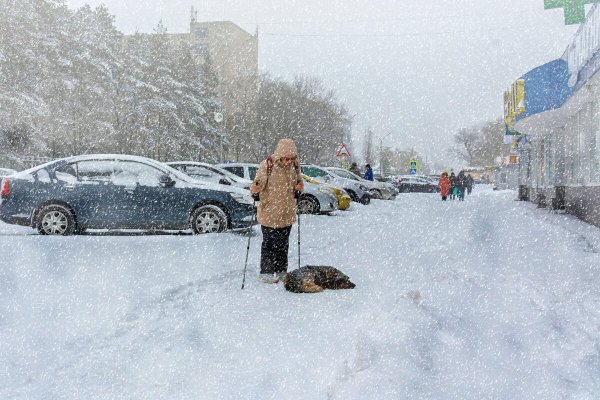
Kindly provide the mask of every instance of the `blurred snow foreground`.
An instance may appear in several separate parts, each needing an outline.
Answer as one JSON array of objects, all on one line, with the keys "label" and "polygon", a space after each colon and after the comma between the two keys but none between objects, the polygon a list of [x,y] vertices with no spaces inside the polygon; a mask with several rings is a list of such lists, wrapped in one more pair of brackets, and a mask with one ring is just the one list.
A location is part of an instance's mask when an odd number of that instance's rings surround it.
[{"label": "blurred snow foreground", "polygon": [[[229,233],[205,235],[87,235],[71,237],[42,237],[30,230],[0,224],[0,399],[538,399],[598,399],[600,392],[600,230],[569,216],[541,211],[531,204],[513,201],[515,193],[478,188],[465,202],[441,202],[437,194],[403,194],[394,201],[375,201],[369,206],[353,204],[353,210],[333,216],[302,216],[302,264],[336,265],[358,285],[354,290],[326,291],[315,295],[290,294],[280,285],[260,284],[257,279],[260,239],[257,228],[251,242],[250,271],[245,290],[240,290],[247,237]],[[290,238],[290,268],[297,268],[295,237]]]}]

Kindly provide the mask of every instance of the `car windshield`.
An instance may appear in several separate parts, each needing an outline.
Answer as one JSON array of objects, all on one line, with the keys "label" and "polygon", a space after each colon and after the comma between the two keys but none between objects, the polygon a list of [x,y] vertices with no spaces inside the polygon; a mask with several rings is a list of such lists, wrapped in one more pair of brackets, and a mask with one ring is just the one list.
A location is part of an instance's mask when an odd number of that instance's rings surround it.
[{"label": "car windshield", "polygon": [[329,174],[325,171],[317,167],[309,166],[301,166],[301,169],[303,173],[312,178],[324,178],[328,176]]},{"label": "car windshield", "polygon": [[358,177],[351,173],[350,172],[338,169],[332,169],[331,171],[335,174],[341,177],[352,180],[358,181],[360,180]]}]

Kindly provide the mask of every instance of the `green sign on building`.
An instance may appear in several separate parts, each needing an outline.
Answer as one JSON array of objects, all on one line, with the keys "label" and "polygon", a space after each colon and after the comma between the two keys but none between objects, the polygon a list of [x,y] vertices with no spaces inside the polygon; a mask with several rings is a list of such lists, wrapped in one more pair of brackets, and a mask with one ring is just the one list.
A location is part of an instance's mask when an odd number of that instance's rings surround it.
[{"label": "green sign on building", "polygon": [[544,9],[564,8],[564,12],[565,24],[568,25],[581,23],[585,21],[585,4],[596,3],[600,3],[600,0],[544,0]]}]

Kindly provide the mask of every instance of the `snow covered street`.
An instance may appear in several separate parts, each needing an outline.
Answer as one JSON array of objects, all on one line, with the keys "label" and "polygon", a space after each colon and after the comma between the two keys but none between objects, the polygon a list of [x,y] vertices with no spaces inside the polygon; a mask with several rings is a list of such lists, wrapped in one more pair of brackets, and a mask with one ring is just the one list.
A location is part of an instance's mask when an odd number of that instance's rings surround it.
[{"label": "snow covered street", "polygon": [[[291,294],[281,286],[257,282],[261,229],[254,228],[245,290],[240,290],[247,238],[241,234],[177,235],[131,235],[95,233],[70,237],[39,236],[32,229],[0,224],[0,399],[508,399],[598,399],[600,395],[600,230],[571,216],[538,209],[531,203],[513,201],[516,193],[478,185],[465,202],[441,202],[438,194],[400,194],[395,201],[376,201],[367,206],[354,203],[349,211],[330,216],[301,216],[302,265],[332,265],[346,273],[357,285],[356,289],[309,294]],[[297,268],[297,225],[290,236],[290,269]]]}]

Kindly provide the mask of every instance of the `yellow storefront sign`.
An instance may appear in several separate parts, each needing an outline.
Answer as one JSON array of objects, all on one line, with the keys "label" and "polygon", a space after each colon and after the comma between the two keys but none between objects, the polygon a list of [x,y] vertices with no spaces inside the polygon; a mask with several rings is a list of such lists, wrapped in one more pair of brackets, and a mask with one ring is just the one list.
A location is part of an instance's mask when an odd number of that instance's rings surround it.
[{"label": "yellow storefront sign", "polygon": [[526,111],[525,102],[525,80],[519,79],[512,84],[509,90],[504,93],[504,118],[506,124],[511,125],[515,118],[521,114]]}]

